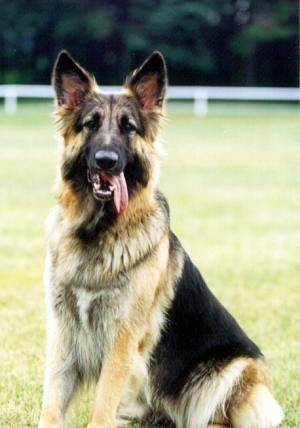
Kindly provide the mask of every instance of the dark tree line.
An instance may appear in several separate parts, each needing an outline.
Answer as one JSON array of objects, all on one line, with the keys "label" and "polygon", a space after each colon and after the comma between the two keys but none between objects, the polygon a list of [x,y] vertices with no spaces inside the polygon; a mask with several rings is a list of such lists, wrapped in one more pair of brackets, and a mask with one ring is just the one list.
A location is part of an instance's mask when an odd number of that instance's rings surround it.
[{"label": "dark tree line", "polygon": [[105,84],[119,84],[128,71],[137,65],[154,49],[161,50],[168,62],[172,84],[287,86],[297,86],[299,74],[298,51],[298,0],[109,0],[0,0],[1,21],[0,34],[0,83],[48,83],[54,58],[60,49],[66,48],[89,69],[93,70],[99,82]]}]

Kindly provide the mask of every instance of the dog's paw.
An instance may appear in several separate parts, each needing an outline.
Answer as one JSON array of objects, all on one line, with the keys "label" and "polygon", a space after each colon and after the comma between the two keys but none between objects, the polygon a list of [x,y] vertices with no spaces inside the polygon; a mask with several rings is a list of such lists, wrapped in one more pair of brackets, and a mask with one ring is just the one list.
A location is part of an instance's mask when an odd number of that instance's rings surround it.
[{"label": "dog's paw", "polygon": [[53,418],[46,417],[42,417],[39,422],[38,424],[38,428],[63,428],[63,424],[62,420],[60,420],[58,421]]},{"label": "dog's paw", "polygon": [[93,423],[92,424],[88,424],[87,428],[116,428],[118,427],[114,424],[105,424],[99,423],[101,424],[97,423],[98,424]]},{"label": "dog's paw", "polygon": [[87,427],[88,428],[117,428],[117,426],[114,422],[110,422],[106,421],[100,422],[96,421],[98,422],[90,422]]},{"label": "dog's paw", "polygon": [[62,424],[58,423],[55,423],[47,421],[40,421],[38,425],[38,428],[61,428],[63,427]]}]

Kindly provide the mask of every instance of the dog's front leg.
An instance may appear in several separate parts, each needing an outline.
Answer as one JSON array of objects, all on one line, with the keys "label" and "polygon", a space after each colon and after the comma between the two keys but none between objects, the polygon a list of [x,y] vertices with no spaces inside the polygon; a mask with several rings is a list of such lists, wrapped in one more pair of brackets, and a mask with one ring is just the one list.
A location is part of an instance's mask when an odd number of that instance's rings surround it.
[{"label": "dog's front leg", "polygon": [[137,340],[132,328],[127,325],[122,325],[114,342],[104,361],[99,381],[96,390],[96,396],[91,421],[87,428],[116,428],[116,413],[131,372],[133,358],[137,350]]},{"label": "dog's front leg", "polygon": [[69,369],[63,367],[62,349],[66,346],[62,339],[60,331],[57,324],[53,319],[51,323],[51,327],[48,332],[46,362],[44,383],[43,390],[43,399],[41,415],[38,428],[63,428],[64,424],[64,418],[67,407],[78,385],[78,377],[76,371],[70,365]]}]

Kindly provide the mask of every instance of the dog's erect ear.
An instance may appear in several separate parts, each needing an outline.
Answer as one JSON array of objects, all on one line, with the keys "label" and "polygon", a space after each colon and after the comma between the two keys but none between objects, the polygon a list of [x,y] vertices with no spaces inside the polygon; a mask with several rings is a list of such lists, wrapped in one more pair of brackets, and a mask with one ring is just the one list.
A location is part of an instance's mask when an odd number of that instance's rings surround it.
[{"label": "dog's erect ear", "polygon": [[147,111],[151,111],[155,107],[161,107],[163,103],[165,95],[167,82],[167,72],[165,60],[160,52],[154,51],[151,56],[147,58],[145,62],[130,75],[126,78],[125,87],[132,91],[137,98],[142,108]]},{"label": "dog's erect ear", "polygon": [[54,66],[52,78],[52,83],[54,87],[58,104],[70,109],[77,107],[83,102],[87,95],[91,92],[94,85],[94,79],[89,75],[87,71],[78,64],[67,51],[63,50],[58,56]]}]

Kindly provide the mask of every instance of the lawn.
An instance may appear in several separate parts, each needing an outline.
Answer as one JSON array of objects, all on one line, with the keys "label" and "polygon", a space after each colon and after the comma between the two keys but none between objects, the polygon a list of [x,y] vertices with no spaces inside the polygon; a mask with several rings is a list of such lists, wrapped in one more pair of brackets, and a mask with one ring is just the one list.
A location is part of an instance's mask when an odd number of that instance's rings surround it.
[{"label": "lawn", "polygon": [[[174,113],[170,115],[162,135],[168,155],[162,160],[161,186],[170,201],[173,229],[182,241],[214,292],[236,317],[251,336],[262,348],[269,361],[274,377],[274,390],[287,415],[283,427],[300,427],[300,293],[299,289],[300,269],[300,137],[299,118],[296,108],[280,106],[267,107],[215,106],[205,118],[197,118],[190,114]],[[22,105],[16,115],[6,115],[0,109],[0,156],[1,160],[0,177],[0,359],[0,427],[10,428],[33,427],[37,424],[41,400],[45,337],[44,297],[42,284],[42,266],[45,247],[44,234],[44,219],[53,202],[51,188],[55,172],[56,148],[49,104]],[[91,392],[83,392],[70,414],[70,428],[82,428],[86,426],[91,404]]]}]

